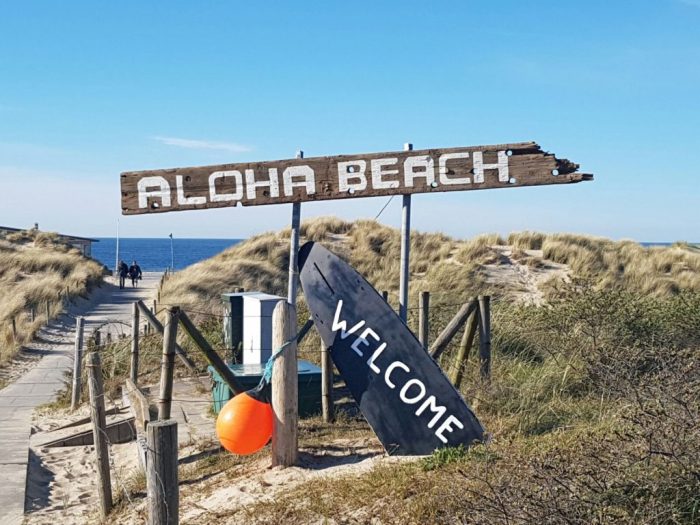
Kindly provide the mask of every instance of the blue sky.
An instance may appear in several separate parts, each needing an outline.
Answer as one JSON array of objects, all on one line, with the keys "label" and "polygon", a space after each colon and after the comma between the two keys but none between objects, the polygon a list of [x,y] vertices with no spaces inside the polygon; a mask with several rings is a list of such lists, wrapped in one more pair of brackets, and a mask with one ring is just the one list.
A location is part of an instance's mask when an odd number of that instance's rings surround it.
[{"label": "blue sky", "polygon": [[[533,140],[596,176],[595,182],[573,185],[414,196],[413,228],[467,237],[481,232],[522,230],[569,231],[640,240],[699,240],[700,196],[696,155],[700,148],[700,0],[597,1],[389,2],[146,2],[67,2],[3,1],[0,28],[0,224],[25,227],[39,221],[41,228],[85,235],[114,235],[118,217],[123,236],[240,237],[288,225],[291,205],[184,212],[120,218],[119,175],[121,171],[293,157],[298,148],[310,156],[400,150],[406,141],[417,149]],[[302,217],[333,214],[346,218],[375,217],[386,198],[304,204]],[[393,226],[400,223],[400,199],[394,199],[379,219]]]}]

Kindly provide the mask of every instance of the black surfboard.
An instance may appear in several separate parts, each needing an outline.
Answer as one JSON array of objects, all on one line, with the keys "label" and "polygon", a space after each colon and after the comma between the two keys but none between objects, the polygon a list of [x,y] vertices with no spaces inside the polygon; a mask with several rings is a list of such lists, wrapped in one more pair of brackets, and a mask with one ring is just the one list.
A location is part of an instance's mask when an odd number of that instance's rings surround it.
[{"label": "black surfboard", "polygon": [[483,438],[484,428],[440,368],[398,316],[369,283],[349,265],[318,243],[308,242],[301,247],[299,255],[300,278],[307,303],[324,344],[329,348],[333,360],[365,417],[389,454],[400,455],[424,455],[444,446],[468,445]]}]

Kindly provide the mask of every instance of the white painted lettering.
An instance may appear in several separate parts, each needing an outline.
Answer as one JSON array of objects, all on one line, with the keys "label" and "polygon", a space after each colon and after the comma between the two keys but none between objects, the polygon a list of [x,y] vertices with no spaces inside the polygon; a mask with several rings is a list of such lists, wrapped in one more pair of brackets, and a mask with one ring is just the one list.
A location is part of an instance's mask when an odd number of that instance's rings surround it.
[{"label": "white painted lettering", "polygon": [[446,431],[450,432],[454,431],[451,424],[455,424],[458,428],[463,429],[464,425],[455,417],[453,415],[449,415],[438,428],[435,432],[435,435],[444,443],[448,443],[448,439],[444,437],[443,433]]},{"label": "white painted lettering", "polygon": [[332,325],[332,331],[336,332],[337,330],[341,329],[341,339],[344,340],[350,335],[354,333],[358,330],[365,325],[365,321],[362,320],[356,324],[347,332],[347,322],[344,320],[340,321],[340,313],[342,309],[343,300],[339,300],[337,306]]},{"label": "white painted lettering", "polygon": [[351,347],[360,357],[363,357],[363,352],[358,348],[362,344],[369,347],[369,343],[366,337],[370,336],[376,340],[376,342],[380,340],[378,335],[369,327],[364,330],[352,344]]},{"label": "white painted lettering", "polygon": [[[338,163],[339,191],[344,193],[350,191],[360,191],[365,190],[367,186],[366,171],[366,160],[354,160],[352,161],[344,161]],[[350,179],[357,179],[357,182],[350,182]]]},{"label": "white painted lettering", "polygon": [[395,361],[389,365],[385,373],[385,382],[390,388],[394,389],[396,386],[390,379],[392,371],[396,368],[401,368],[407,372],[411,372],[410,371],[409,367],[402,362],[398,361]]},{"label": "white painted lettering", "polygon": [[269,187],[269,197],[275,198],[279,197],[279,181],[277,168],[269,168],[268,173],[268,181],[256,181],[255,174],[253,169],[245,169],[247,199],[253,200],[256,199],[256,191],[258,187]]},{"label": "white painted lettering", "polygon": [[399,188],[399,180],[384,180],[382,176],[389,176],[398,175],[398,169],[384,169],[384,167],[397,164],[398,158],[385,158],[383,159],[375,159],[371,160],[372,187],[375,189],[384,189]]},{"label": "white painted lettering", "polygon": [[[407,404],[414,404],[421,400],[426,394],[426,389],[424,383],[418,379],[414,378],[406,382],[402,388],[400,392],[399,396],[402,401]],[[419,394],[411,398],[408,397],[408,390],[415,384],[419,389]]]},{"label": "white painted lettering", "polygon": [[436,412],[436,415],[432,418],[428,424],[428,428],[432,428],[436,423],[444,414],[447,410],[445,406],[437,406],[435,395],[430,395],[420,406],[415,413],[416,416],[420,416],[424,412],[426,408],[430,407],[430,412]]},{"label": "white painted lettering", "polygon": [[[152,176],[142,178],[139,180],[137,185],[139,208],[148,208],[148,198],[157,197],[161,200],[160,205],[163,207],[171,207],[171,202],[170,187],[166,179],[160,176]],[[150,188],[159,188],[155,190]]]},{"label": "white painted lettering", "polygon": [[[242,174],[236,170],[229,171],[214,171],[209,177],[209,182],[210,202],[219,202],[238,201],[242,199],[243,195],[243,189]],[[232,178],[234,182],[234,193],[217,193],[216,186],[217,180],[224,179],[224,183],[226,178]]]},{"label": "white painted lettering", "polygon": [[[435,181],[434,166],[434,161],[430,156],[425,155],[407,157],[404,162],[404,179],[406,187],[414,187],[414,178],[423,177],[426,179],[426,185],[429,186]],[[420,171],[416,171],[416,167],[420,169]]]},{"label": "white painted lettering", "polygon": [[374,364],[374,363],[384,350],[387,346],[387,342],[383,342],[375,351],[367,362],[367,364],[371,370],[378,374],[382,371]]},{"label": "white painted lettering", "polygon": [[[307,165],[301,165],[297,166],[290,166],[285,169],[283,173],[284,189],[285,196],[293,196],[293,187],[300,187],[305,188],[306,195],[311,195],[315,193],[315,175],[313,169]],[[295,182],[293,178],[301,178],[301,180]]]},{"label": "white painted lettering", "polygon": [[447,162],[453,159],[465,159],[469,157],[468,151],[463,153],[448,153],[442,154],[439,158],[439,176],[440,184],[445,185],[470,184],[471,182],[470,177],[459,177],[451,178],[447,176],[448,171]]},{"label": "white painted lettering", "polygon": [[476,151],[472,153],[473,161],[474,183],[484,183],[484,170],[489,169],[498,169],[498,178],[500,182],[508,182],[510,178],[509,173],[508,157],[505,151],[498,151],[498,159],[497,163],[491,164],[483,164],[483,153],[479,151]]},{"label": "white painted lettering", "polygon": [[183,180],[183,176],[177,174],[176,178],[177,198],[178,205],[200,205],[206,203],[206,197],[202,196],[198,196],[186,197],[184,193]]}]

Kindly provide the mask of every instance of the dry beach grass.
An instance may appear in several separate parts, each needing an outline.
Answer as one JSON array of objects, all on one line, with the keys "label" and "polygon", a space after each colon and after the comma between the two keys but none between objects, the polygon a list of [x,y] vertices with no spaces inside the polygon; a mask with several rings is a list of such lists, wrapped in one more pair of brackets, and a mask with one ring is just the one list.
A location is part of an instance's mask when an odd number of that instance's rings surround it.
[{"label": "dry beach grass", "polygon": [[[13,358],[22,345],[32,340],[36,332],[46,321],[47,303],[50,317],[54,317],[62,313],[65,302],[79,296],[84,296],[102,280],[103,266],[92,260],[84,257],[79,251],[59,242],[54,234],[32,231],[26,231],[8,235],[0,239],[0,366]],[[32,323],[31,308],[35,309],[35,318]],[[12,321],[14,320],[16,333],[13,332]]]},{"label": "dry beach grass", "polygon": [[[412,249],[412,306],[419,290],[431,290],[431,335],[433,339],[464,299],[479,292],[493,295],[493,369],[491,382],[482,382],[473,358],[466,363],[461,391],[489,431],[490,442],[467,449],[444,449],[424,459],[406,463],[378,462],[368,469],[347,470],[275,488],[274,495],[211,509],[192,522],[214,516],[223,523],[693,523],[700,520],[700,276],[700,254],[695,247],[681,243],[669,248],[644,248],[630,241],[618,242],[572,234],[513,233],[505,240],[494,234],[460,242],[440,234],[414,234]],[[260,235],[172,277],[163,290],[164,301],[205,313],[220,313],[219,292],[241,286],[285,295],[288,231]],[[398,280],[399,232],[368,220],[349,223],[334,219],[319,219],[303,224],[302,238],[322,241],[351,262],[376,288],[389,290],[394,305]],[[246,477],[245,470],[225,466],[225,454],[207,459],[222,466],[206,481],[206,493],[213,502],[233,498],[227,471]],[[302,424],[302,441],[312,438],[317,453],[343,440],[343,429],[317,422]],[[184,488],[185,513],[197,508],[198,485]],[[318,355],[318,340],[310,336],[299,354],[313,361]],[[351,435],[373,440],[371,431],[354,419]],[[455,349],[451,346],[440,359],[444,369],[451,369]],[[307,314],[301,301],[300,320]]]}]

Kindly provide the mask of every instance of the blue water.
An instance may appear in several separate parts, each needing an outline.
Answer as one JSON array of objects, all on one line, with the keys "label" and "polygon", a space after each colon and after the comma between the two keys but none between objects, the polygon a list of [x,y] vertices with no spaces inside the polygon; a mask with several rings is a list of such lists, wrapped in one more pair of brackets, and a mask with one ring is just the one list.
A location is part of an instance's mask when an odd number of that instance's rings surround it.
[{"label": "blue water", "polygon": [[[129,264],[135,259],[143,271],[162,271],[171,266],[171,239],[167,238],[121,238],[119,245],[120,258]],[[211,257],[240,242],[243,239],[188,239],[175,238],[172,240],[174,269],[178,270],[200,261]],[[92,256],[113,271],[115,263],[116,249],[116,238],[98,238],[99,242],[92,244]]]}]

